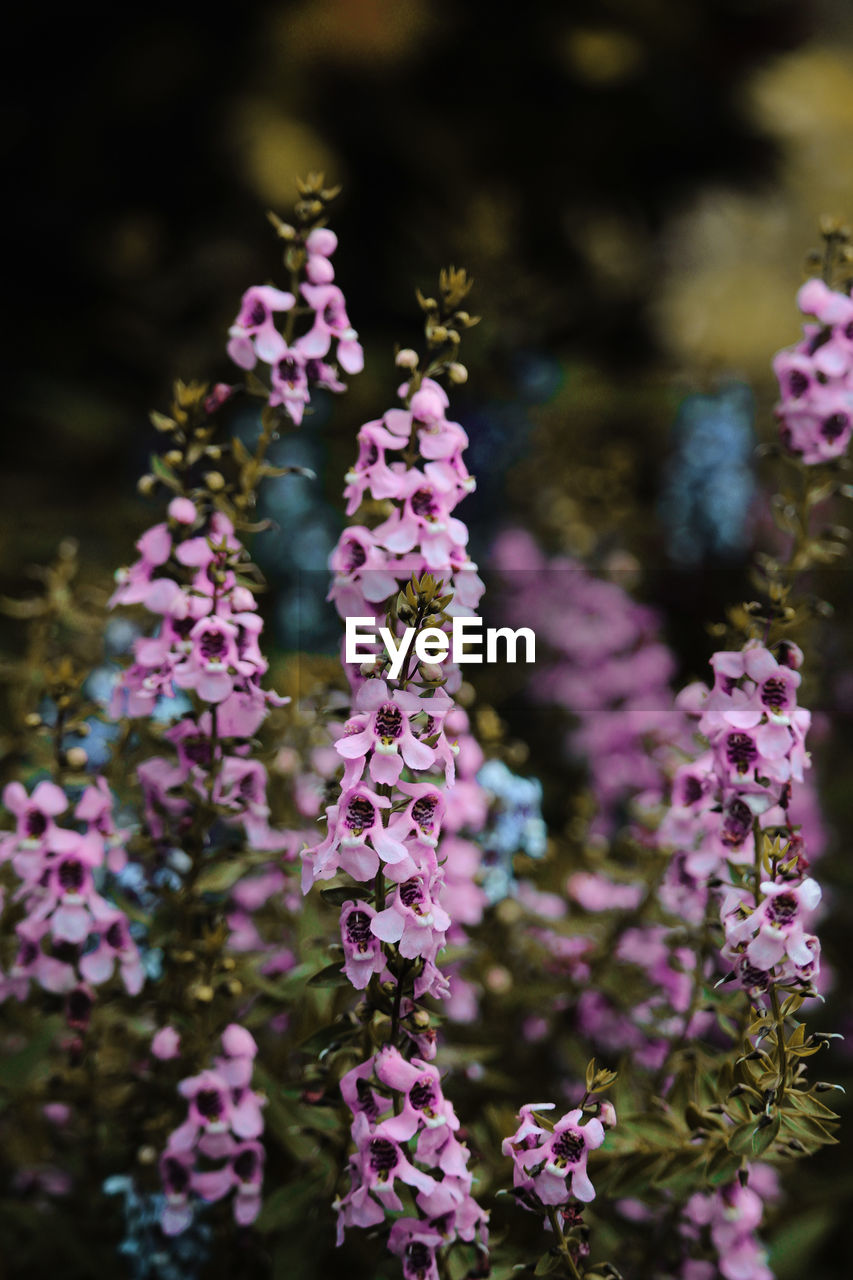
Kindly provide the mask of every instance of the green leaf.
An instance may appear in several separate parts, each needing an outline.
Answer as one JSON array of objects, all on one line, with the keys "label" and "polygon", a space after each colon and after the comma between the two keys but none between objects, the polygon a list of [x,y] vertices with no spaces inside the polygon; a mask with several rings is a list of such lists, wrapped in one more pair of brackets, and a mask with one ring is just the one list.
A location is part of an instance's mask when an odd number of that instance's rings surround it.
[{"label": "green leaf", "polygon": [[556,1271],[560,1268],[561,1262],[559,1253],[550,1251],[541,1256],[537,1262],[533,1273],[538,1276],[547,1275]]},{"label": "green leaf", "polygon": [[737,1173],[742,1163],[741,1157],[730,1152],[725,1145],[721,1145],[710,1159],[707,1168],[707,1178],[715,1186],[731,1181]]},{"label": "green leaf", "polygon": [[362,885],[355,884],[348,886],[339,886],[321,889],[320,894],[323,900],[334,906],[340,906],[344,903],[351,900],[361,900],[370,901],[373,897],[373,891]]},{"label": "green leaf", "polygon": [[338,1022],[321,1028],[306,1039],[300,1046],[303,1051],[311,1054],[315,1053],[322,1057],[333,1049],[342,1045],[360,1033],[361,1028],[356,1025]]},{"label": "green leaf", "polygon": [[235,883],[245,875],[248,869],[244,861],[240,858],[213,864],[202,871],[195,883],[194,889],[197,894],[211,892],[225,892],[231,889]]},{"label": "green leaf", "polygon": [[767,1124],[757,1128],[753,1136],[752,1147],[754,1154],[760,1155],[768,1149],[778,1136],[781,1123],[781,1117],[778,1112]]},{"label": "green leaf", "polygon": [[309,987],[337,987],[350,985],[348,977],[336,961],[316,973],[306,982]]},{"label": "green leaf", "polygon": [[160,456],[155,454],[151,456],[151,471],[163,483],[169,488],[176,492],[180,493],[182,489],[181,484],[176,473]]},{"label": "green leaf", "polygon": [[752,1149],[753,1136],[756,1131],[756,1122],[754,1117],[738,1125],[727,1134],[728,1149],[739,1156],[747,1155]]}]

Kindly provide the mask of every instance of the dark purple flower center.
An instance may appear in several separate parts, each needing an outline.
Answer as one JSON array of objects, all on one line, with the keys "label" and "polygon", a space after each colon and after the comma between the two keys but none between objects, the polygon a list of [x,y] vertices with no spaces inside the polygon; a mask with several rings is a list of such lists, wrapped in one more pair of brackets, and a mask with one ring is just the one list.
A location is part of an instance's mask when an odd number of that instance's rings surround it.
[{"label": "dark purple flower center", "polygon": [[424,893],[422,885],[416,879],[412,878],[401,885],[400,892],[400,896],[401,900],[406,907],[412,910],[417,914],[421,914],[420,906],[424,899]]},{"label": "dark purple flower center", "polygon": [[47,827],[47,820],[44,814],[40,810],[34,809],[27,812],[25,823],[25,828],[27,836],[31,838],[38,838],[43,835]]},{"label": "dark purple flower center", "polygon": [[730,764],[734,765],[739,773],[745,773],[757,756],[757,748],[752,738],[748,734],[740,732],[729,733],[727,740],[727,757]]},{"label": "dark purple flower center", "polygon": [[766,680],[762,686],[761,701],[777,714],[788,704],[788,691],[784,680],[774,676]]},{"label": "dark purple flower center", "polygon": [[344,572],[348,574],[354,572],[365,564],[367,557],[367,553],[360,543],[354,540],[348,540],[344,546]]},{"label": "dark purple flower center", "polygon": [[323,312],[323,322],[330,328],[340,327],[342,319],[342,314],[338,304],[333,301],[329,301],[326,305]]},{"label": "dark purple flower center", "polygon": [[844,330],[844,334],[847,339],[853,341],[853,320],[847,324]]},{"label": "dark purple flower center", "polygon": [[789,394],[795,398],[799,398],[808,389],[809,383],[808,377],[801,371],[795,369],[790,372],[788,378],[788,384]]},{"label": "dark purple flower center", "polygon": [[361,1110],[367,1115],[369,1119],[373,1120],[379,1115],[379,1109],[373,1091],[366,1080],[359,1078],[356,1084],[356,1091],[359,1105]]},{"label": "dark purple flower center", "polygon": [[437,800],[435,796],[426,795],[417,799],[412,807],[412,818],[420,828],[427,830],[432,828],[437,805]]},{"label": "dark purple flower center", "polygon": [[351,830],[360,831],[373,826],[375,821],[375,811],[370,801],[363,797],[355,797],[348,803],[345,822]]},{"label": "dark purple flower center", "polygon": [[791,923],[798,913],[799,904],[797,896],[792,893],[783,893],[773,897],[767,905],[767,915],[770,920],[778,925],[783,926]]},{"label": "dark purple flower center", "polygon": [[255,300],[249,316],[248,325],[257,327],[263,324],[267,318],[267,310],[264,304],[259,300]]},{"label": "dark purple flower center", "polygon": [[831,339],[832,333],[831,329],[824,326],[821,330],[810,338],[807,350],[807,354],[811,356]]},{"label": "dark purple flower center", "polygon": [[227,641],[225,636],[222,632],[215,630],[208,630],[203,633],[200,639],[199,646],[202,657],[206,661],[216,661],[221,659],[227,651]]},{"label": "dark purple flower center", "polygon": [[116,950],[122,950],[125,941],[123,925],[121,921],[115,921],[107,930],[105,935],[108,945]]},{"label": "dark purple flower center", "polygon": [[422,1280],[430,1269],[432,1262],[432,1253],[428,1246],[422,1241],[412,1240],[406,1246],[404,1252],[404,1272],[407,1277],[411,1277],[415,1280]]},{"label": "dark purple flower center", "polygon": [[385,1180],[389,1172],[393,1170],[398,1163],[398,1153],[395,1144],[386,1138],[372,1138],[369,1145],[370,1157],[370,1165],[374,1172],[378,1174],[381,1180]]},{"label": "dark purple flower center", "polygon": [[259,792],[260,780],[258,775],[254,772],[245,774],[241,779],[238,785],[238,793],[243,799],[251,801],[257,799]]},{"label": "dark purple flower center", "polygon": [[167,1191],[172,1194],[182,1195],[187,1189],[189,1184],[189,1173],[185,1166],[179,1161],[170,1157],[163,1162],[163,1178]]},{"label": "dark purple flower center", "polygon": [[377,735],[382,739],[393,740],[401,736],[403,725],[403,718],[400,709],[393,703],[385,703],[377,711],[375,717],[375,727]]},{"label": "dark purple flower center", "polygon": [[702,783],[693,775],[687,775],[683,780],[682,788],[683,790],[683,804],[688,805],[696,803],[701,799],[703,792]]},{"label": "dark purple flower center", "polygon": [[769,975],[764,971],[757,968],[744,958],[739,965],[739,974],[742,984],[747,990],[761,992],[766,991],[769,984]]},{"label": "dark purple flower center", "polygon": [[191,763],[199,765],[208,765],[211,760],[211,744],[208,738],[199,736],[185,739],[182,745],[185,755]]},{"label": "dark purple flower center", "polygon": [[196,1106],[199,1114],[208,1120],[216,1120],[222,1115],[223,1107],[223,1101],[221,1093],[215,1089],[201,1089],[196,1096]]},{"label": "dark purple flower center", "polygon": [[411,502],[412,511],[417,517],[430,521],[435,520],[439,513],[439,508],[432,490],[426,489],[419,489],[412,495]]},{"label": "dark purple flower center", "polygon": [[434,1111],[435,1095],[434,1083],[427,1078],[416,1082],[409,1092],[409,1099],[413,1108],[431,1115]]},{"label": "dark purple flower center", "polygon": [[585,1144],[581,1136],[567,1130],[560,1134],[558,1138],[552,1143],[552,1155],[559,1161],[567,1164],[576,1163],[583,1152]]},{"label": "dark purple flower center", "polygon": [[743,843],[752,826],[753,815],[747,804],[739,799],[735,799],[729,804],[723,826],[722,833],[722,840],[730,847],[736,847]]},{"label": "dark purple flower center", "polygon": [[171,622],[172,627],[176,635],[183,639],[187,638],[194,624],[194,619],[190,617],[177,619],[173,618]]},{"label": "dark purple flower center", "polygon": [[843,413],[837,413],[830,416],[823,421],[821,428],[822,435],[829,441],[833,441],[839,438],[845,431],[849,424],[849,419],[847,415]]},{"label": "dark purple flower center", "polygon": [[83,886],[85,874],[82,864],[72,858],[60,863],[58,870],[58,879],[62,891],[67,893],[79,891]]},{"label": "dark purple flower center", "polygon": [[370,948],[373,936],[370,927],[370,918],[365,911],[353,910],[347,918],[346,927],[348,941],[361,952],[367,952]]},{"label": "dark purple flower center", "polygon": [[296,383],[299,375],[299,366],[296,360],[291,357],[285,357],[278,362],[277,367],[277,375],[280,381],[284,382],[292,386]]},{"label": "dark purple flower center", "polygon": [[21,967],[27,968],[34,963],[39,953],[38,948],[30,941],[24,941],[20,948],[17,959],[17,964]]},{"label": "dark purple flower center", "polygon": [[258,1162],[257,1152],[251,1149],[247,1149],[240,1152],[233,1161],[232,1166],[234,1172],[241,1181],[245,1182],[251,1179],[257,1170]]}]

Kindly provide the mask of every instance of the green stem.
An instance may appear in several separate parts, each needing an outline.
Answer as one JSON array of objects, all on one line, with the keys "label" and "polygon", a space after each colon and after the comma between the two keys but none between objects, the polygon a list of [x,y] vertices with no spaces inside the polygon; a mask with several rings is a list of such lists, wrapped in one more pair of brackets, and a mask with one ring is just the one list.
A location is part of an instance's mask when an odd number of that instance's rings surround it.
[{"label": "green stem", "polygon": [[754,856],[754,883],[753,890],[756,909],[760,904],[760,885],[762,877],[761,869],[763,846],[763,834],[757,816],[753,822]]},{"label": "green stem", "polygon": [[779,1106],[784,1099],[787,1082],[787,1055],[785,1043],[785,1022],[781,1012],[777,987],[773,985],[770,989],[772,1010],[774,1015],[776,1047],[780,1082],[776,1101]]},{"label": "green stem", "polygon": [[569,1246],[560,1224],[556,1208],[552,1206],[547,1206],[548,1218],[558,1243],[559,1251],[565,1262],[567,1271],[573,1280],[582,1280],[582,1274],[579,1270],[571,1253]]}]

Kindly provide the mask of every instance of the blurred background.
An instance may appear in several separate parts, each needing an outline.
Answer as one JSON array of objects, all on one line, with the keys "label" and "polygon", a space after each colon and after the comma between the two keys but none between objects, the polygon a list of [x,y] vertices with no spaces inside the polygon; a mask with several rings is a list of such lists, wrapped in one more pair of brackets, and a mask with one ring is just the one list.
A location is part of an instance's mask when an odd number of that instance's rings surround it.
[{"label": "blurred background", "polygon": [[[17,13],[5,83],[3,154],[7,316],[0,494],[0,593],[27,593],[27,565],[51,559],[62,536],[73,533],[93,570],[106,576],[127,560],[153,509],[134,489],[155,440],[147,410],[166,405],[172,378],[229,378],[224,337],[246,286],[283,277],[266,209],[287,215],[297,174],[318,168],[344,187],[333,222],[341,241],[335,269],[366,347],[366,370],[343,401],[320,405],[299,434],[281,442],[279,459],[312,465],[320,480],[276,482],[265,501],[281,532],[257,541],[255,554],[276,590],[267,599],[278,647],[332,649],[337,629],[304,571],[321,572],[342,520],[338,495],[358,426],[393,403],[392,343],[417,341],[413,287],[429,290],[442,264],[465,265],[476,279],[471,309],[484,315],[465,352],[472,377],[453,403],[472,440],[468,462],[480,485],[465,507],[476,557],[485,561],[495,533],[513,523],[532,528],[544,545],[629,574],[640,596],[661,608],[667,636],[689,677],[713,647],[704,625],[747,591],[746,558],[763,532],[753,445],[772,436],[770,355],[800,332],[794,297],[821,213],[853,217],[853,11],[846,0],[592,0],[584,5],[532,0],[512,16],[484,0],[282,0],[239,7],[226,23],[192,2],[163,11],[116,7],[105,20],[74,11]],[[839,732],[826,794],[839,831],[848,815],[853,710],[848,624],[829,640],[834,675],[810,702],[832,708]],[[850,1196],[850,1165],[822,1156],[807,1196]],[[845,1240],[832,1215],[819,1221],[823,1275],[844,1274]],[[519,737],[529,736],[530,713],[511,699],[501,710]],[[836,584],[830,594],[847,624],[850,593]],[[798,1274],[795,1254],[774,1263],[780,1275]],[[2,647],[15,648],[14,630],[3,617]],[[547,786],[555,762],[532,760]],[[299,634],[293,630],[294,594],[302,591]],[[839,852],[837,884],[851,884]]]}]

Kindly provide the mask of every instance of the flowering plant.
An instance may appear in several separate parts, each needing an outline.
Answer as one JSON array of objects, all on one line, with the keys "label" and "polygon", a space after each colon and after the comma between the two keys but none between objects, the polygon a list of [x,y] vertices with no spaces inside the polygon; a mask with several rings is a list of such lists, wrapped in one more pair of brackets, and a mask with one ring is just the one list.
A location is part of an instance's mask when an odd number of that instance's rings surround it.
[{"label": "flowering plant", "polygon": [[442,270],[435,297],[418,292],[424,349],[396,349],[391,406],[359,428],[342,492],[347,523],[329,556],[328,598],[342,620],[369,621],[386,642],[360,663],[271,657],[260,575],[247,540],[275,536],[256,510],[265,483],[312,484],[313,472],[287,460],[286,438],[363,369],[364,355],[332,263],[338,242],[328,223],[334,192],[315,174],[302,183],[292,223],[272,216],[288,279],[247,289],[228,334],[234,382],[176,384],[171,407],[151,420],[163,442],[139,488],[161,506],[111,590],[81,582],[73,544],[63,544],[37,598],[4,606],[31,624],[13,710],[0,854],[4,1013],[1,1126],[22,1276],[73,1259],[77,1233],[92,1238],[100,1270],[119,1256],[132,1276],[306,1275],[305,1266],[434,1280],[531,1272],[597,1280],[628,1274],[685,1280],[769,1276],[760,1230],[792,1164],[832,1143],[837,1118],[806,1068],[832,1035],[813,1028],[822,994],[819,850],[807,706],[814,602],[804,597],[802,575],[843,551],[841,536],[812,531],[813,510],[843,488],[842,458],[853,420],[853,304],[839,254],[799,294],[808,321],[802,341],[774,361],[781,389],[777,459],[792,479],[771,502],[785,544],[757,557],[758,600],[732,609],[710,662],[712,678],[672,692],[675,663],[653,611],[576,559],[548,557],[529,534],[505,529],[491,553],[500,579],[523,573],[506,616],[537,628],[548,649],[530,691],[559,717],[567,755],[588,762],[570,823],[545,822],[541,782],[513,771],[525,758],[447,652],[455,620],[476,617],[485,595],[464,513],[476,486],[452,400],[468,381],[460,347],[478,320],[467,309],[472,283],[463,270]]}]

